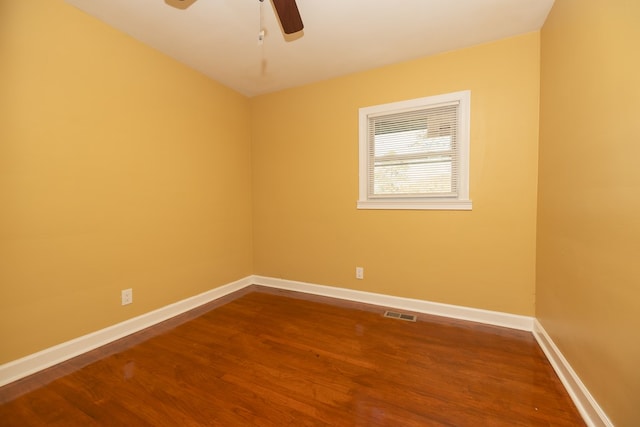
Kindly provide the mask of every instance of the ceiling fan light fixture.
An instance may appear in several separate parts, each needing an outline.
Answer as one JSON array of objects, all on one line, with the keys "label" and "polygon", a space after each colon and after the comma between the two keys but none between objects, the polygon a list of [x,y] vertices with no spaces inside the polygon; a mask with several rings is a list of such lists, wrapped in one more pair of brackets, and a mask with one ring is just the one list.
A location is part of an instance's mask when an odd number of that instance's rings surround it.
[{"label": "ceiling fan light fixture", "polygon": [[[284,33],[288,35],[301,31],[304,27],[296,2],[296,0],[272,0],[272,2]],[[197,0],[165,0],[166,4],[178,9],[186,9],[193,4]],[[259,0],[261,4],[265,0]]]},{"label": "ceiling fan light fixture", "polygon": [[272,0],[274,6],[282,27],[284,34],[292,34],[301,31],[304,27],[297,5],[295,0]]},{"label": "ceiling fan light fixture", "polygon": [[178,9],[186,9],[193,4],[197,0],[165,0],[166,4]]}]

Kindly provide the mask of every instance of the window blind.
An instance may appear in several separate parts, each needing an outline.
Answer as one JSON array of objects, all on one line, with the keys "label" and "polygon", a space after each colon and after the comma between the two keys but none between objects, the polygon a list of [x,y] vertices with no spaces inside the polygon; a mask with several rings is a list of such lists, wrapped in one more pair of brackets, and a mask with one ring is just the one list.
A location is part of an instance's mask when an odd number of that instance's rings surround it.
[{"label": "window blind", "polygon": [[368,116],[368,198],[427,197],[458,197],[458,169],[457,134],[459,115],[459,102],[456,101],[393,113],[372,114]]}]

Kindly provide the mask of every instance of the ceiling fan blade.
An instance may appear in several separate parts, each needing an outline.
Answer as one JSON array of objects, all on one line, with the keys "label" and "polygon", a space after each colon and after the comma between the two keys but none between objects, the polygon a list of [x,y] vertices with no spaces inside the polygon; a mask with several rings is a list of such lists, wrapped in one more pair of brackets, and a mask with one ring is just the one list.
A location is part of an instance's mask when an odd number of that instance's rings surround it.
[{"label": "ceiling fan blade", "polygon": [[165,0],[165,3],[173,7],[180,9],[185,9],[192,5],[196,0]]},{"label": "ceiling fan blade", "polygon": [[302,30],[304,27],[297,5],[295,0],[272,0],[281,24],[285,34],[291,34]]}]

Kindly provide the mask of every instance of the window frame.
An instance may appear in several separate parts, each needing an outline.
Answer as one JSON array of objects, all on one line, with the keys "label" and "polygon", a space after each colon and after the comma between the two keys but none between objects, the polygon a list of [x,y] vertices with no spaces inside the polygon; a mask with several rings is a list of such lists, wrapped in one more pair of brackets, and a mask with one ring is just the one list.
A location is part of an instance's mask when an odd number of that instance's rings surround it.
[{"label": "window frame", "polygon": [[[455,92],[360,108],[359,113],[359,198],[357,204],[357,209],[400,209],[423,210],[472,210],[472,202],[469,198],[469,153],[470,131],[470,90]],[[458,170],[456,178],[457,196],[439,197],[433,195],[415,196],[397,196],[387,195],[377,198],[369,197],[370,171],[374,167],[370,160],[369,149],[369,116],[391,115],[410,110],[429,109],[437,105],[458,102],[458,124],[456,144],[456,152]]]}]

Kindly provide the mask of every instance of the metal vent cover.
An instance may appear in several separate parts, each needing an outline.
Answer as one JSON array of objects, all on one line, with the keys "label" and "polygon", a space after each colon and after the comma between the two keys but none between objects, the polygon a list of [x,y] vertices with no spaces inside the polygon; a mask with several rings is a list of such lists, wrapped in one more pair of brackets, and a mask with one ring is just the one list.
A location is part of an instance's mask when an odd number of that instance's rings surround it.
[{"label": "metal vent cover", "polygon": [[408,321],[415,322],[416,322],[416,315],[402,313],[391,311],[385,311],[384,313],[384,317],[391,318]]}]

